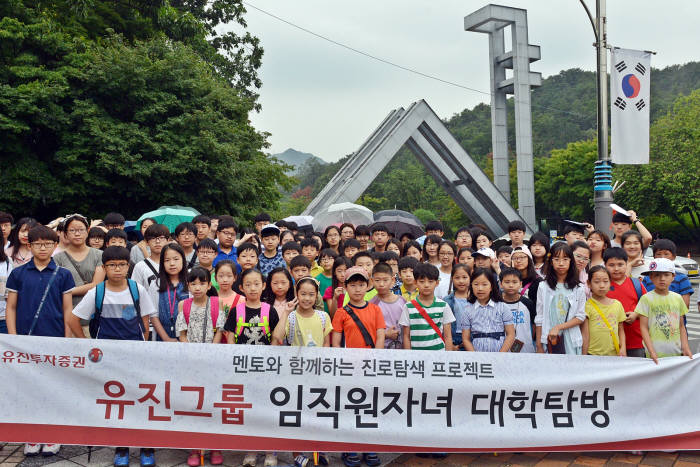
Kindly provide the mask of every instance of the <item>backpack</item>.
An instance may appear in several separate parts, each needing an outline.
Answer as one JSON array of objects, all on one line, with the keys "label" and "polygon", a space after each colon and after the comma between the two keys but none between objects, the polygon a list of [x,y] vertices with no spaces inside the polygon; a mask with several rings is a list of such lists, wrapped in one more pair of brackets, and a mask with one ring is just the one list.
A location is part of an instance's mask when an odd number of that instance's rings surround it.
[{"label": "backpack", "polygon": [[[219,311],[219,298],[215,296],[213,297],[209,297],[210,303],[210,316],[212,320],[213,326],[216,329],[216,323],[218,319]],[[189,325],[190,316],[193,300],[193,298],[189,298],[183,301],[183,315],[186,323]]]},{"label": "backpack", "polygon": [[[104,300],[106,288],[105,282],[101,282],[96,286],[95,301],[95,312],[89,323],[89,333],[92,338],[97,338],[99,330],[102,308]],[[145,333],[144,326],[141,317],[139,294],[137,283],[131,279],[127,279],[128,286],[134,305],[137,315],[139,327],[144,335]]]},{"label": "backpack", "polygon": [[[251,323],[245,322],[245,313],[246,303],[240,303],[236,305],[236,319],[235,338],[237,339],[242,332],[244,327],[252,327]],[[271,334],[270,327],[269,318],[271,306],[264,301],[261,305],[261,310],[260,314],[265,335],[269,338]]]},{"label": "backpack", "polygon": [[[289,331],[288,335],[286,339],[288,344],[292,345],[296,330],[296,311],[292,311],[289,315],[288,319],[289,327]],[[325,332],[326,320],[326,313],[320,310],[314,310],[317,315],[320,319],[322,323],[322,327]]]}]

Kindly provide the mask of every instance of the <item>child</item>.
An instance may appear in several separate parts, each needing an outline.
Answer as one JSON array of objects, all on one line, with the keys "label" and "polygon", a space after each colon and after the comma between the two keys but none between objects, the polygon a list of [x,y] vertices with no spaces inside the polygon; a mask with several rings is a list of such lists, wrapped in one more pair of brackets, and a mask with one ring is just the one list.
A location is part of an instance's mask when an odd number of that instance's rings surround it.
[{"label": "child", "polygon": [[503,293],[503,301],[512,313],[513,323],[515,331],[515,337],[514,346],[511,347],[511,351],[523,353],[535,353],[535,346],[533,340],[533,331],[535,327],[534,321],[536,312],[535,305],[531,300],[521,294],[522,283],[520,271],[514,268],[504,268],[500,275],[500,281]]},{"label": "child", "polygon": [[165,330],[167,339],[163,339],[158,335],[157,340],[164,340],[176,343],[178,336],[176,326],[181,302],[188,298],[187,279],[187,270],[185,266],[186,257],[184,251],[178,244],[170,243],[162,247],[159,267],[159,279],[151,283],[151,287],[156,288],[158,299],[157,303],[158,317]]},{"label": "child", "polygon": [[259,270],[265,275],[269,274],[274,269],[286,266],[285,261],[278,247],[280,242],[280,231],[278,227],[273,224],[268,223],[261,228],[261,239],[264,249],[262,253],[259,257]]},{"label": "child", "polygon": [[293,278],[287,269],[282,266],[271,271],[267,276],[265,289],[262,295],[262,301],[271,305],[278,310],[284,310],[287,304],[293,301],[295,297],[293,285]]},{"label": "child", "polygon": [[643,242],[641,234],[633,229],[624,233],[621,238],[622,247],[625,251],[627,253],[628,259],[629,276],[637,279],[642,280],[643,272],[647,271],[648,265],[645,261],[643,254],[642,242]]},{"label": "child", "polygon": [[431,264],[437,268],[439,268],[441,264],[438,253],[438,250],[442,241],[441,237],[436,235],[426,236],[423,246],[423,257],[422,261]]},{"label": "child", "polygon": [[585,290],[579,280],[572,251],[568,244],[564,242],[556,242],[551,249],[551,254],[548,261],[545,281],[538,288],[536,304],[536,347],[538,353],[544,353],[547,344],[548,353],[567,354],[581,354],[583,342],[580,326],[585,320]]},{"label": "child", "polygon": [[457,253],[457,249],[454,243],[450,241],[443,241],[438,248],[438,257],[440,262],[439,271],[439,282],[435,290],[435,296],[442,299],[449,294],[450,282],[453,267]]},{"label": "child", "polygon": [[105,247],[118,246],[127,248],[128,242],[128,238],[127,234],[124,230],[120,229],[110,229],[105,235]]},{"label": "child", "polygon": [[[383,253],[375,254],[378,258],[377,262],[381,262],[385,263],[391,267],[394,278],[394,282],[391,287],[391,292],[397,295],[401,295],[401,291],[400,288],[402,284],[399,275],[398,267],[399,255],[394,251],[389,249]],[[388,243],[389,247],[393,243]]]},{"label": "child", "polygon": [[331,225],[326,228],[324,232],[323,239],[323,249],[332,249],[336,254],[340,254],[341,239],[341,235],[340,230],[336,225]]},{"label": "child", "polygon": [[[312,275],[319,283],[319,288],[325,292],[327,288],[331,286],[333,276],[332,271],[335,260],[338,256],[336,252],[331,248],[324,248],[319,255],[319,264],[322,268],[322,272],[314,276]],[[324,311],[328,312],[327,304],[324,301]]]},{"label": "child", "polygon": [[344,244],[347,240],[351,239],[355,239],[355,229],[352,223],[344,223],[339,227],[341,234],[341,240]]},{"label": "child", "polygon": [[208,216],[204,215],[196,215],[192,220],[192,222],[195,226],[197,230],[196,239],[197,246],[205,239],[209,237],[211,226],[211,220]]},{"label": "child", "polygon": [[434,292],[439,282],[439,272],[437,268],[430,264],[423,263],[416,266],[413,272],[419,291],[418,297],[405,304],[399,322],[402,327],[404,349],[435,350],[452,350],[452,328],[450,324],[455,321],[451,308],[442,300],[434,296]]},{"label": "child", "polygon": [[[6,284],[7,280],[13,268],[12,263],[5,253],[4,248],[0,247],[0,334],[7,334],[6,317],[6,300],[8,292],[7,293]],[[5,244],[4,231],[0,229],[0,246]],[[5,214],[11,218],[10,214],[0,213],[0,214]],[[0,216],[0,223],[4,220]],[[9,230],[6,228],[3,230]]]},{"label": "child", "polygon": [[156,289],[150,288],[150,284],[158,279],[159,273],[160,255],[163,248],[169,241],[170,233],[167,227],[161,224],[156,224],[149,226],[145,233],[145,238],[150,250],[150,257],[145,259],[134,266],[131,278],[149,292],[147,293],[154,305],[158,302],[158,297]]},{"label": "child", "polygon": [[355,229],[355,237],[360,244],[360,251],[367,251],[371,232],[367,225],[358,225]]},{"label": "child", "polygon": [[484,247],[471,254],[474,260],[474,269],[482,268],[490,270],[493,274],[496,279],[500,271],[500,267],[494,251],[490,248]]},{"label": "child", "polygon": [[237,247],[237,261],[242,271],[257,268],[260,254],[259,248],[253,243],[246,242],[241,244]]},{"label": "child", "polygon": [[[536,302],[537,293],[541,280],[536,271],[532,259],[530,250],[527,246],[515,247],[511,257],[513,268],[519,271],[521,283],[520,295],[529,299],[534,306]],[[533,309],[532,317],[534,321],[534,309]]]},{"label": "child", "polygon": [[[690,297],[693,293],[692,287],[687,275],[679,272],[675,272],[675,276],[669,288],[670,291],[677,293],[682,297],[687,308],[690,304]],[[676,246],[673,241],[666,239],[659,239],[654,244],[652,248],[654,258],[666,258],[674,262],[676,258]],[[647,274],[642,281],[647,291],[653,290],[655,286]]]},{"label": "child", "polygon": [[[153,303],[149,300],[146,288],[132,280],[127,279],[130,256],[129,251],[123,247],[107,247],[104,252],[102,258],[108,280],[87,292],[76,308],[69,315],[68,323],[73,334],[79,338],[86,338],[80,325],[80,319],[86,320],[95,315],[90,323],[90,328],[96,339],[109,339],[142,341],[147,339],[149,318],[160,335],[166,335],[158,319],[158,312]],[[129,447],[117,447],[115,451],[114,465],[120,467],[129,465]],[[141,448],[140,459],[142,466],[155,466],[155,457],[153,448]],[[98,291],[100,298],[98,311]]]},{"label": "child", "polygon": [[379,262],[373,269],[372,278],[377,294],[368,302],[379,306],[382,312],[386,326],[384,347],[388,349],[398,349],[402,348],[402,334],[400,329],[399,320],[401,316],[403,307],[406,301],[403,297],[395,294],[391,290],[394,284],[394,275],[390,266],[383,262]]},{"label": "child", "polygon": [[463,248],[472,248],[472,238],[471,233],[468,227],[461,227],[456,231],[455,238],[455,243],[459,250]]},{"label": "child", "polygon": [[150,256],[150,251],[147,243],[145,239],[145,231],[152,225],[157,224],[156,220],[152,218],[145,218],[140,222],[139,231],[142,238],[135,246],[138,248],[130,248],[130,260],[133,265],[137,264]]},{"label": "child", "polygon": [[474,250],[470,247],[463,247],[458,250],[457,259],[457,263],[464,264],[468,266],[470,272],[474,269],[474,261],[473,254]]},{"label": "child", "polygon": [[626,353],[628,357],[644,358],[645,354],[639,319],[634,312],[641,296],[647,292],[639,279],[626,276],[628,268],[627,262],[628,258],[624,250],[619,247],[611,247],[605,251],[603,258],[606,269],[611,273],[611,286],[607,296],[620,302],[627,317],[624,327]]},{"label": "child", "polygon": [[[218,247],[215,241],[205,237],[200,243],[197,249],[197,255],[199,266],[209,271],[213,278],[214,272],[213,261],[216,256]],[[212,280],[212,285],[218,289],[218,283],[214,280]]]},{"label": "child", "polygon": [[[375,264],[372,253],[368,251],[360,251],[353,259],[353,265],[361,267],[365,270],[369,279],[368,285],[368,289],[365,294],[364,298],[365,302],[371,300],[377,293],[376,289],[374,288],[371,276],[372,271]],[[350,300],[350,296],[346,293],[344,300],[343,305],[347,305]]]},{"label": "child", "polygon": [[357,252],[360,251],[360,245],[359,241],[354,238],[350,238],[343,242],[343,255],[349,259],[352,259]]},{"label": "child", "polygon": [[106,233],[104,229],[100,227],[91,227],[88,232],[87,239],[87,244],[89,247],[101,250],[104,250],[105,246],[105,241]]},{"label": "child", "polygon": [[497,259],[499,262],[499,268],[512,267],[511,255],[513,250],[510,246],[505,245],[498,248],[496,254]]},{"label": "child", "polygon": [[280,245],[283,246],[287,243],[290,242],[294,242],[296,241],[294,235],[291,231],[287,230],[282,230],[282,228],[278,226],[278,229],[279,227],[281,231],[280,238]]},{"label": "child", "polygon": [[[369,276],[364,267],[355,265],[346,271],[345,289],[349,298],[349,303],[336,311],[332,321],[333,328],[332,341],[332,347],[340,347],[343,335],[345,339],[345,347],[362,349],[373,348],[380,349],[384,348],[385,332],[386,327],[381,309],[377,305],[367,302],[364,297],[369,286]],[[358,467],[363,460],[370,466],[377,466],[382,463],[376,453],[366,453],[360,458],[357,453],[343,453],[341,457],[347,467]]]},{"label": "child", "polygon": [[233,264],[238,264],[237,257],[238,252],[235,243],[236,235],[238,228],[235,222],[231,219],[224,219],[218,221],[216,228],[216,237],[218,240],[218,245],[217,254],[213,262],[214,267],[221,260],[228,259],[235,263]]},{"label": "child", "polygon": [[449,306],[453,313],[455,320],[451,325],[451,331],[453,343],[453,350],[466,350],[463,344],[461,332],[457,329],[457,325],[463,320],[468,304],[471,268],[465,264],[456,264],[453,268],[450,283],[451,292],[443,299]]},{"label": "child", "polygon": [[399,274],[402,284],[400,289],[401,295],[405,301],[410,301],[414,299],[418,296],[418,291],[413,272],[413,270],[419,262],[416,258],[409,256],[400,258],[398,265]]},{"label": "child", "polygon": [[413,240],[408,240],[404,245],[402,252],[402,257],[414,257],[417,261],[421,262],[423,257],[422,247],[417,241]]},{"label": "child", "polygon": [[563,236],[566,242],[570,246],[572,246],[574,242],[584,240],[585,228],[586,224],[572,221],[566,221],[565,219],[564,223],[566,224],[563,231]]},{"label": "child", "polygon": [[[257,233],[262,237],[262,229],[266,226],[271,224],[271,217],[268,213],[264,212],[260,212],[255,216],[254,221],[254,226]],[[278,231],[279,232],[279,227],[276,226]],[[278,237],[279,237],[279,233],[278,233]]]},{"label": "child", "polygon": [[508,235],[511,241],[511,248],[520,247],[524,245],[524,237],[527,230],[527,227],[524,222],[519,220],[515,220],[510,222],[507,227]]},{"label": "child", "polygon": [[245,297],[234,291],[232,287],[236,281],[236,266],[229,260],[221,260],[215,268],[215,278],[219,285],[218,298],[219,296],[219,305],[225,319],[229,317],[230,310],[235,308],[240,303],[245,303]]},{"label": "child", "polygon": [[590,298],[590,292],[587,285],[588,281],[588,270],[590,262],[590,257],[591,255],[590,248],[585,241],[576,241],[571,246],[572,251],[574,258],[576,267],[580,282],[585,285],[586,296]]},{"label": "child", "polygon": [[[5,252],[12,262],[14,267],[16,268],[30,262],[33,250],[30,245],[30,241],[28,235],[31,229],[39,225],[35,219],[27,217],[19,219],[14,227],[11,231],[8,240],[9,245],[6,248]],[[55,248],[51,248],[53,253]],[[58,236],[56,242],[58,245]]]},{"label": "child", "polygon": [[491,248],[493,241],[492,237],[486,232],[482,230],[476,230],[473,235],[475,242],[474,240],[475,249],[478,250],[482,248]]},{"label": "child", "polygon": [[293,258],[302,254],[302,247],[298,242],[294,241],[290,241],[282,245],[281,251],[283,258],[286,263],[288,268],[290,268],[290,265]]},{"label": "child", "polygon": [[387,243],[386,245],[386,249],[385,253],[392,252],[396,254],[398,259],[398,256],[399,258],[401,252],[402,246],[400,242],[394,238],[390,238]]},{"label": "child", "polygon": [[680,295],[669,290],[675,274],[675,268],[673,262],[666,258],[655,258],[650,264],[644,274],[649,276],[654,285],[654,289],[641,297],[635,311],[640,317],[641,332],[648,356],[658,365],[658,358],[684,355],[692,359],[692,353],[689,346],[687,331],[682,318],[689,311]]},{"label": "child", "polygon": [[307,257],[302,255],[299,255],[292,259],[289,266],[289,269],[293,278],[295,282],[303,277],[310,276],[311,267],[311,263]]},{"label": "child", "polygon": [[588,235],[587,242],[590,249],[590,267],[604,264],[603,255],[605,250],[611,247],[610,239],[606,233],[600,230],[594,230]]},{"label": "child", "polygon": [[651,234],[639,220],[635,212],[635,211],[630,210],[628,212],[629,216],[621,213],[615,212],[612,218],[612,228],[614,236],[611,242],[611,246],[618,247],[622,247],[621,237],[625,233],[631,230],[633,224],[637,227],[638,231],[642,237],[644,248],[648,247],[653,238]]},{"label": "child", "polygon": [[309,347],[331,347],[331,334],[333,330],[330,315],[314,308],[315,300],[319,290],[317,281],[310,277],[306,277],[299,280],[296,284],[296,299],[289,303],[293,306],[283,308],[281,314],[279,322],[274,331],[274,338],[276,342],[286,341],[289,345]]},{"label": "child", "polygon": [[372,239],[374,246],[371,251],[374,252],[382,252],[386,251],[386,246],[389,240],[389,231],[386,225],[382,223],[376,223],[372,225],[371,231]]},{"label": "child", "polygon": [[310,270],[310,275],[313,277],[323,272],[323,268],[317,263],[317,256],[318,258],[319,249],[315,239],[313,238],[304,238],[301,242],[301,251],[302,256],[306,257],[311,265]]},{"label": "child", "polygon": [[343,302],[345,298],[345,292],[343,286],[345,282],[345,274],[348,268],[352,267],[352,264],[350,260],[344,256],[340,256],[335,259],[332,271],[332,281],[331,286],[324,291],[323,298],[326,305],[329,311],[328,312],[331,317],[332,318],[338,308],[343,306]]},{"label": "child", "polygon": [[515,339],[515,332],[511,310],[502,301],[496,278],[487,268],[477,268],[471,275],[469,304],[460,327],[462,331],[462,338],[466,351],[493,352],[509,352]]},{"label": "child", "polygon": [[[279,321],[279,315],[276,309],[268,304],[261,302],[261,295],[266,286],[262,275],[257,269],[247,269],[241,273],[241,288],[246,298],[246,303],[239,303],[229,315],[224,326],[227,342],[231,344],[248,345],[272,345],[272,330],[276,328]],[[243,466],[255,466],[257,458],[256,452],[248,452],[243,461]],[[264,466],[277,466],[277,456],[272,452],[267,452],[265,457]]]},{"label": "child", "polygon": [[208,297],[207,293],[211,286],[211,275],[203,268],[195,267],[188,273],[187,278],[188,289],[192,297],[182,301],[178,306],[178,314],[176,324],[176,331],[181,342],[200,343],[221,343],[222,330],[225,323],[224,314],[220,312],[219,297]]},{"label": "child", "polygon": [[437,220],[434,220],[427,223],[425,228],[426,236],[435,235],[442,239],[444,235],[444,228],[441,222]]},{"label": "child", "polygon": [[549,237],[542,232],[537,232],[532,235],[529,242],[529,246],[532,257],[535,270],[540,278],[544,279],[545,275],[544,268],[549,254],[550,244]]},{"label": "child", "polygon": [[624,328],[623,324],[626,318],[622,304],[618,301],[610,298],[606,295],[610,290],[611,279],[610,274],[602,264],[590,269],[588,279],[588,285],[591,291],[591,297],[587,300],[585,308],[586,316],[582,329],[584,346],[581,352],[585,355],[597,355],[626,356]]}]

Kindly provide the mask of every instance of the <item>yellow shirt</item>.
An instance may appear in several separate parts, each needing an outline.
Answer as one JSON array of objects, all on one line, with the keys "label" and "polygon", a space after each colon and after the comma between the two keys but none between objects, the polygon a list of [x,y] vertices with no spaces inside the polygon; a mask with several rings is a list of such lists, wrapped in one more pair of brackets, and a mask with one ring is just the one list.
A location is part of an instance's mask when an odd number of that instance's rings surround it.
[{"label": "yellow shirt", "polygon": [[[315,277],[319,274],[323,273],[324,271],[323,267],[319,265],[317,261],[314,261],[311,268],[310,273],[311,277]],[[326,291],[321,291],[321,293],[325,292]]]},{"label": "yellow shirt", "polygon": [[[327,312],[322,312],[325,316],[325,325],[316,310],[313,315],[309,317],[304,317],[294,311],[295,317],[294,334],[291,345],[296,346],[307,346],[312,341],[315,346],[322,347],[326,336],[330,334],[333,329],[331,319]],[[285,337],[289,336],[290,332],[289,320],[287,320],[285,327]]]},{"label": "yellow shirt", "polygon": [[591,302],[594,301],[606,318],[619,340],[618,328],[618,324],[624,322],[626,318],[623,306],[619,301],[615,300],[609,305],[603,305],[592,298],[586,301],[585,312],[588,319],[589,335],[588,355],[606,355],[613,356],[617,355],[612,337],[608,327],[605,323],[596,309],[592,306]]},{"label": "yellow shirt", "polygon": [[417,297],[419,292],[417,288],[412,292],[408,292],[402,284],[400,288],[402,297],[408,302],[410,302],[411,301]]},{"label": "yellow shirt", "polygon": [[[371,299],[377,295],[377,292],[375,288],[373,288],[365,294],[364,299],[365,301],[369,302]],[[347,305],[350,301],[349,293],[345,293],[343,304],[343,306]]]}]

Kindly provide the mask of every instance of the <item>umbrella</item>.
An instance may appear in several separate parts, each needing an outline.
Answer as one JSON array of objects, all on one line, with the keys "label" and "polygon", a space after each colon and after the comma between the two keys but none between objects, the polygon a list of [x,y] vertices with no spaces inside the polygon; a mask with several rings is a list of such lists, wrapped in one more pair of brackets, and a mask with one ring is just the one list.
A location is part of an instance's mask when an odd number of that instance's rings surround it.
[{"label": "umbrella", "polygon": [[291,222],[295,222],[299,228],[304,226],[311,225],[313,218],[313,216],[304,216],[298,215],[300,216],[289,216],[283,219],[284,221]]},{"label": "umbrella", "polygon": [[386,225],[396,238],[398,238],[405,233],[410,233],[416,238],[424,235],[421,221],[414,215],[406,211],[393,209],[395,210],[385,210],[377,212],[374,216],[374,221],[382,223]]},{"label": "umbrella", "polygon": [[190,222],[195,216],[200,214],[198,211],[190,207],[178,206],[161,206],[160,208],[143,214],[137,221],[136,229],[140,230],[141,221],[147,218],[154,218],[158,223],[163,224],[172,232],[175,230],[176,226],[183,222]]},{"label": "umbrella", "polygon": [[374,223],[374,216],[372,211],[364,206],[348,202],[344,202],[331,205],[325,210],[314,216],[313,225],[315,229],[321,231],[330,225],[337,223],[350,223],[354,225],[366,224],[368,225]]}]

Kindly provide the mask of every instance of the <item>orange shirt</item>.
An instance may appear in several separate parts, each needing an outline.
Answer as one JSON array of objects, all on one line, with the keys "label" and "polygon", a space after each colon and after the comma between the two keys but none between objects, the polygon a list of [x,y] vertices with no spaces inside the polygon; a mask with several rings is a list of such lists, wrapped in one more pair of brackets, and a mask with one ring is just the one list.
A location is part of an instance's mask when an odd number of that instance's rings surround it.
[{"label": "orange shirt", "polygon": [[[343,332],[345,337],[345,348],[370,348],[366,344],[361,332],[353,320],[343,308],[339,307],[334,316],[332,323],[334,332]],[[376,333],[377,329],[385,329],[386,327],[382,311],[378,305],[366,302],[366,306],[359,308],[348,304],[355,312],[366,328],[375,343],[376,343]]]}]

